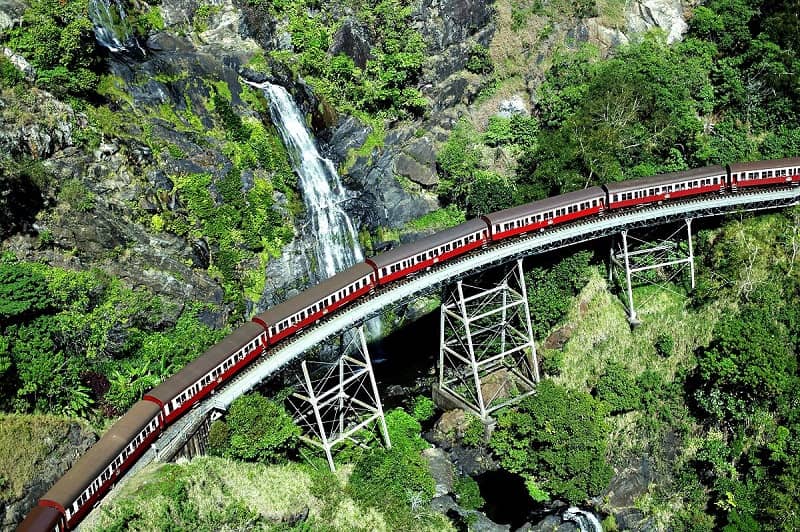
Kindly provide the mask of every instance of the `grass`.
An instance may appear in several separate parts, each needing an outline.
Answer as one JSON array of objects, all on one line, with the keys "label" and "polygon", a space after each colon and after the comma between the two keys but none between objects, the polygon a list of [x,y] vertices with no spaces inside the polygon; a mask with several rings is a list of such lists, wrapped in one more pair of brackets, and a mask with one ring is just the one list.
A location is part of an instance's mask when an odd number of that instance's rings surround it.
[{"label": "grass", "polygon": [[[69,446],[63,443],[70,428],[76,421],[48,415],[32,415],[0,414],[0,479],[5,479],[0,484],[0,501],[19,499],[24,493],[24,488],[41,475],[42,463],[51,456],[65,455],[69,450]],[[85,431],[89,431],[88,426],[81,424]]]},{"label": "grass", "polygon": [[[107,530],[119,524],[125,530],[160,530],[167,526],[180,527],[188,521],[197,529],[287,530],[286,521],[308,509],[305,527],[297,530],[334,531],[389,531],[386,520],[380,510],[362,507],[346,494],[346,484],[353,467],[344,464],[334,476],[322,463],[307,464],[269,465],[245,463],[214,457],[201,457],[187,463],[151,465],[126,483],[115,496],[103,503],[102,511],[91,515],[84,523],[84,530]],[[422,523],[419,529],[426,530]]]},{"label": "grass", "polygon": [[[565,386],[587,390],[593,387],[598,376],[609,362],[620,363],[636,375],[647,369],[658,371],[666,380],[672,380],[677,369],[688,361],[696,347],[710,343],[712,329],[720,314],[720,309],[713,305],[695,311],[687,308],[688,298],[650,285],[634,288],[634,301],[642,324],[631,331],[622,301],[608,290],[607,281],[595,271],[573,306],[565,326],[573,331],[564,348],[563,370],[556,380]],[[662,360],[656,353],[653,345],[658,335],[668,331],[673,337],[675,344],[672,356]]]}]

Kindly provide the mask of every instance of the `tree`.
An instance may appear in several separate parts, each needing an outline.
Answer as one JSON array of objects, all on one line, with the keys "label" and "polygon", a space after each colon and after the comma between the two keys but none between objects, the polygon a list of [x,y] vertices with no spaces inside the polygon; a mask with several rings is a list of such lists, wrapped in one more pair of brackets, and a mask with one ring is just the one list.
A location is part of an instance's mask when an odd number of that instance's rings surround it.
[{"label": "tree", "polygon": [[744,307],[739,314],[727,314],[715,328],[714,339],[707,348],[700,349],[697,355],[696,375],[699,384],[694,394],[701,409],[718,421],[746,419],[756,408],[773,409],[782,396],[791,386],[797,367],[797,359],[791,351],[785,326],[778,322],[773,308],[756,304],[751,304]]},{"label": "tree", "polygon": [[542,380],[537,387],[537,394],[522,401],[517,409],[503,411],[498,415],[496,428],[489,444],[505,469],[529,477],[528,485],[542,489],[552,498],[563,498],[573,503],[579,503],[604,490],[614,473],[605,460],[606,439],[610,429],[604,420],[606,411],[602,402],[594,399],[587,393],[568,389],[549,380]]},{"label": "tree", "polygon": [[234,458],[271,463],[286,461],[287,454],[295,450],[300,430],[282,405],[255,393],[242,396],[234,401],[226,418],[230,435],[230,446],[227,455]]}]

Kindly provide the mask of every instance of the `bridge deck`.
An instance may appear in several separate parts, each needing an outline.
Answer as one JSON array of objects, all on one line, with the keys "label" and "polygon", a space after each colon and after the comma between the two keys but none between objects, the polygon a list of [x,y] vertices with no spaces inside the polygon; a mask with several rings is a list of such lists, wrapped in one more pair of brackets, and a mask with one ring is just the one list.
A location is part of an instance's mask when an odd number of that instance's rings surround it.
[{"label": "bridge deck", "polygon": [[647,207],[631,212],[617,213],[516,238],[475,251],[455,261],[440,264],[430,270],[377,291],[365,300],[356,302],[326,319],[296,334],[277,347],[269,350],[269,355],[253,363],[208,399],[200,403],[163,433],[151,449],[146,452],[123,478],[120,484],[154,460],[168,460],[176,453],[187,434],[191,434],[203,419],[215,409],[226,410],[234,400],[307,351],[332,336],[380,314],[384,308],[390,308],[434,290],[453,281],[517,258],[533,255],[615,234],[624,229],[661,224],[683,219],[715,216],[727,213],[771,209],[797,205],[800,201],[800,187],[778,190],[756,191]]}]

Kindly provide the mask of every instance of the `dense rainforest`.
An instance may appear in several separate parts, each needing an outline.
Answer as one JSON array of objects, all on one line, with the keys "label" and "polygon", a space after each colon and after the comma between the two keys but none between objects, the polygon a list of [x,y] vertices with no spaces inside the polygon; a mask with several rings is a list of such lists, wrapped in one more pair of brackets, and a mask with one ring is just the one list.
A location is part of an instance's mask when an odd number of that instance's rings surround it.
[{"label": "dense rainforest", "polygon": [[[250,316],[292,295],[318,278],[301,186],[262,92],[248,82],[272,81],[290,90],[326,156],[334,162],[349,193],[345,207],[358,229],[358,245],[367,255],[490,211],[600,183],[729,162],[796,156],[800,153],[800,3],[729,0],[682,2],[598,0],[472,1],[343,0],[325,4],[309,0],[183,1],[15,0],[0,4],[0,383],[0,525],[10,529],[78,455],[145,392],[175,372]],[[606,282],[602,244],[526,260],[528,292],[544,378],[534,395],[499,413],[490,438],[470,414],[438,411],[428,397],[431,377],[406,389],[386,417],[393,446],[386,450],[375,435],[365,447],[344,446],[336,456],[339,471],[330,474],[322,456],[299,440],[300,431],[284,408],[285,389],[245,395],[210,429],[208,457],[146,469],[86,524],[97,530],[228,529],[287,530],[498,530],[527,523],[533,531],[555,527],[546,517],[574,504],[598,514],[605,530],[798,530],[800,297],[800,211],[743,214],[701,223],[695,235],[698,281],[693,291],[678,280],[635,289],[642,325],[629,328],[617,284]],[[519,481],[528,513],[518,520],[499,517],[485,475],[500,471]],[[410,310],[382,318],[387,336],[417,316]]]}]

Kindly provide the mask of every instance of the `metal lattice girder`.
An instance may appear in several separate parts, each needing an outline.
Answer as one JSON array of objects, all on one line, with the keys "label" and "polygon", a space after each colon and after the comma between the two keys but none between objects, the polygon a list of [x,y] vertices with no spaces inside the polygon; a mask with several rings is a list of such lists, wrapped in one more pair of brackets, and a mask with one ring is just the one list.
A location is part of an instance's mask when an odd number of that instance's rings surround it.
[{"label": "metal lattice girder", "polygon": [[345,335],[345,345],[339,358],[332,362],[304,360],[301,365],[298,390],[287,399],[296,421],[303,431],[301,439],[324,450],[331,470],[335,471],[332,450],[336,445],[354,437],[361,430],[379,425],[386,446],[391,447],[381,402],[371,363],[362,325],[356,332]]},{"label": "metal lattice girder", "polygon": [[539,378],[537,357],[532,332],[522,261],[518,260],[516,265],[497,286],[487,289],[470,286],[458,281],[455,289],[441,307],[439,377],[438,388],[457,398],[484,420],[493,412],[532,393]]},{"label": "metal lattice girder", "polygon": [[[691,289],[695,288],[695,270],[691,226],[692,218],[684,219],[686,234],[686,246],[679,241],[683,228],[681,226],[665,238],[648,241],[631,236],[627,230],[622,230],[616,247],[612,244],[609,268],[609,281],[613,281],[614,266],[624,271],[628,305],[628,319],[631,324],[639,324],[634,304],[632,288],[634,279],[640,283],[657,285],[664,289],[670,289],[666,286],[689,266]],[[654,277],[647,272],[657,271],[660,276]]]}]

